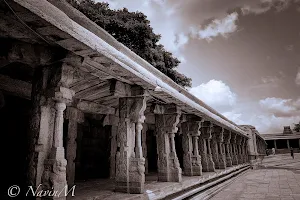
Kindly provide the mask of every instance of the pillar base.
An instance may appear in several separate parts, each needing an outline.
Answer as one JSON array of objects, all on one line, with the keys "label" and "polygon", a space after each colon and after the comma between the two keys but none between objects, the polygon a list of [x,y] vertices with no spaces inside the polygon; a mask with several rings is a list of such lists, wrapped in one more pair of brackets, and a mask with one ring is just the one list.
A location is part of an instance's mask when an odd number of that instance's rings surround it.
[{"label": "pillar base", "polygon": [[201,160],[202,170],[204,172],[208,172],[209,171],[208,168],[208,164],[207,155],[202,154],[201,156]]},{"label": "pillar base", "polygon": [[238,159],[238,163],[241,164],[245,163],[244,162],[244,159],[242,155],[239,155]]},{"label": "pillar base", "polygon": [[182,173],[181,169],[174,169],[167,172],[162,172],[158,173],[158,181],[163,182],[181,182],[182,180]]},{"label": "pillar base", "polygon": [[63,192],[68,191],[68,187],[66,177],[66,170],[67,160],[63,158],[59,158],[57,159],[48,159],[44,161],[44,170],[45,168],[42,178],[42,187],[45,192],[45,190],[54,191],[64,191],[59,195],[51,197],[46,198],[60,200],[65,200],[66,198],[65,193]]},{"label": "pillar base", "polygon": [[231,167],[232,165],[232,161],[231,157],[226,157],[226,165],[227,167]]},{"label": "pillar base", "polygon": [[212,157],[209,157],[208,160],[208,172],[215,172],[215,163],[213,161]]},{"label": "pillar base", "polygon": [[237,156],[234,156],[232,160],[232,164],[234,165],[238,165],[238,161]]},{"label": "pillar base", "polygon": [[144,193],[145,174],[145,159],[143,158],[130,158],[130,160],[129,177],[128,182],[120,181],[116,181],[115,190],[117,192],[129,193],[134,194],[140,194]]},{"label": "pillar base", "polygon": [[220,156],[219,154],[219,169],[225,169],[226,167],[226,160],[225,155],[221,154]]}]

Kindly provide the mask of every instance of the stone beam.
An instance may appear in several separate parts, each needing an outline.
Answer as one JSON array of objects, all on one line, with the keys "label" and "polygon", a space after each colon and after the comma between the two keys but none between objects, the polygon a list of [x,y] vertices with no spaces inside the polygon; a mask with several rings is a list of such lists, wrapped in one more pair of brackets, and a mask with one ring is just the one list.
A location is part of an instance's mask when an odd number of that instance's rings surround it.
[{"label": "stone beam", "polygon": [[107,114],[107,115],[111,114],[115,114],[115,109],[111,107],[107,106],[106,106],[92,102],[84,101],[82,100],[74,104],[74,108],[75,107],[80,110],[87,113],[98,114]]},{"label": "stone beam", "polygon": [[31,99],[32,84],[31,86],[31,84],[24,81],[13,79],[8,76],[2,75],[0,75],[0,90],[2,90],[12,94],[13,95],[23,98],[27,99]]},{"label": "stone beam", "polygon": [[1,57],[0,68],[10,63],[17,62],[29,65],[29,66],[34,68],[35,67],[48,64],[64,58],[66,54],[66,51],[61,49],[62,48],[55,48],[47,46],[47,47],[41,45],[28,43],[24,42],[6,39],[0,39],[1,45],[1,50],[2,52],[6,52],[6,55],[2,55]]}]

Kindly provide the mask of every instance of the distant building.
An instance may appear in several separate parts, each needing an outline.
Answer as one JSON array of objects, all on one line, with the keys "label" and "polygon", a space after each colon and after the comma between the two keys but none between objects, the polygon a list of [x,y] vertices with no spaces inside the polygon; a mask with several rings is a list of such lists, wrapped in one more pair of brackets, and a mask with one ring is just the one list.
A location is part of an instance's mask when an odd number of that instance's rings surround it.
[{"label": "distant building", "polygon": [[284,126],[283,132],[281,133],[266,134],[262,134],[263,139],[264,138],[267,143],[267,148],[270,149],[275,148],[276,153],[287,153],[289,152],[291,147],[296,151],[294,152],[300,152],[299,150],[300,144],[300,132],[295,132],[289,127],[291,126]]}]

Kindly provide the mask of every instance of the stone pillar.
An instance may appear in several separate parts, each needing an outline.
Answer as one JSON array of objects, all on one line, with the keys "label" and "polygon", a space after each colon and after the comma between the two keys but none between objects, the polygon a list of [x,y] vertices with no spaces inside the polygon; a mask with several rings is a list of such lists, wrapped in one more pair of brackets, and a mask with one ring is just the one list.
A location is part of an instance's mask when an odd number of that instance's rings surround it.
[{"label": "stone pillar", "polygon": [[226,157],[225,153],[224,136],[224,128],[216,126],[215,128],[214,126],[214,130],[217,135],[216,140],[217,138],[218,147],[219,151],[218,160],[219,158],[218,165],[219,165],[218,168],[221,169],[225,169],[226,167]]},{"label": "stone pillar", "polygon": [[[55,64],[44,67],[38,67],[35,71],[32,86],[32,101],[33,105],[30,130],[31,132],[30,139],[30,143],[28,155],[29,164],[28,173],[28,185],[33,186],[34,191],[48,190],[52,192],[66,190],[68,189],[66,178],[66,169],[67,161],[65,158],[65,152],[63,144],[63,126],[64,120],[63,113],[69,103],[71,103],[74,95],[74,91],[70,90],[69,85],[73,82],[71,70],[73,67],[57,61]],[[56,196],[51,199],[67,199],[63,194],[58,197]]]},{"label": "stone pillar", "polygon": [[[220,169],[219,162],[219,153],[220,149],[218,148],[220,148],[217,140],[218,132],[212,132],[212,137],[210,141],[211,143],[211,153],[214,164],[216,169]],[[213,130],[217,129],[216,128],[214,125]]]},{"label": "stone pillar", "polygon": [[175,134],[178,130],[177,126],[179,122],[181,111],[176,105],[170,104],[168,105],[155,105],[154,111],[155,115],[156,130],[157,138],[158,163],[158,181],[167,182],[181,182],[182,178],[182,171],[180,167],[179,161],[176,154],[174,136],[175,138]]},{"label": "stone pillar", "polygon": [[147,150],[147,134],[146,134],[148,129],[148,125],[145,123],[143,124],[142,135],[142,146],[143,156],[145,159],[145,174],[148,174],[148,165]]},{"label": "stone pillar", "polygon": [[289,139],[287,139],[287,148],[290,149],[290,146]]},{"label": "stone pillar", "polygon": [[243,158],[243,162],[246,163],[247,161],[247,150],[246,150],[248,142],[246,141],[249,140],[245,137],[244,136],[242,146]]},{"label": "stone pillar", "polygon": [[274,141],[274,145],[275,151],[277,148],[277,144],[275,139]]},{"label": "stone pillar", "polygon": [[204,135],[202,130],[201,132],[202,134],[200,135],[199,140],[199,147],[201,159],[202,171],[207,172],[209,171],[208,165],[208,161],[207,152],[208,152],[206,142],[205,136]]},{"label": "stone pillar", "polygon": [[242,136],[239,135],[237,138],[237,141],[236,145],[237,143],[236,147],[237,145],[237,150],[238,164],[242,164],[243,162],[243,157],[241,149],[242,141],[243,140]]},{"label": "stone pillar", "polygon": [[200,131],[202,121],[201,118],[195,116],[189,115],[187,115],[186,118],[187,120],[181,124],[182,133],[183,135],[183,149],[184,153],[183,157],[184,175],[189,176],[198,176],[202,175],[202,172],[201,157],[199,154],[198,144],[198,140],[201,132]]},{"label": "stone pillar", "polygon": [[72,107],[68,107],[66,114],[66,118],[68,119],[68,128],[67,143],[66,150],[67,168],[67,180],[68,186],[72,186],[74,185],[75,177],[75,162],[77,146],[76,137],[77,139],[77,124],[79,123],[83,123],[84,121],[84,114],[80,111],[77,109]]},{"label": "stone pillar", "polygon": [[225,147],[226,159],[226,165],[227,167],[231,167],[232,166],[231,149],[230,144],[231,136],[231,132],[226,130],[225,129],[224,136],[224,143]]},{"label": "stone pillar", "polygon": [[106,115],[103,121],[103,126],[110,126],[111,134],[110,138],[111,136],[110,154],[110,179],[115,179],[116,171],[116,162],[117,144],[118,126],[119,122],[119,118],[117,115],[113,115],[110,114]]},{"label": "stone pillar", "polygon": [[206,159],[207,163],[207,167],[205,170],[203,166],[203,171],[215,172],[215,165],[213,161],[211,146],[211,142],[213,129],[213,124],[209,121],[205,121],[202,123],[202,127],[201,136],[202,134],[204,139],[203,141],[206,145],[207,151],[207,155]]},{"label": "stone pillar", "polygon": [[231,133],[232,134],[231,136],[232,152],[232,164],[234,165],[238,165],[238,161],[237,152],[236,146],[237,134],[232,132]]},{"label": "stone pillar", "polygon": [[117,138],[118,150],[116,156],[116,185],[115,189],[117,192],[138,193],[144,193],[145,173],[145,159],[143,158],[142,147],[142,142],[141,137],[143,125],[145,119],[144,112],[146,108],[146,99],[145,92],[141,88],[137,87],[131,87],[131,97],[123,97],[119,99],[119,114],[118,133]]}]

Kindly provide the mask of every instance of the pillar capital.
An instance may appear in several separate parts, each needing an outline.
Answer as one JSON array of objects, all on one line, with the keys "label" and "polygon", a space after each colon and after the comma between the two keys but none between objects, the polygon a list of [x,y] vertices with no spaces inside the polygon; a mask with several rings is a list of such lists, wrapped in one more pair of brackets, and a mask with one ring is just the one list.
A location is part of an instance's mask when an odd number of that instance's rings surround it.
[{"label": "pillar capital", "polygon": [[171,104],[163,105],[156,104],[153,111],[155,115],[162,115],[164,119],[163,118],[163,123],[160,128],[162,132],[168,133],[171,134],[177,133],[178,129],[177,125],[179,124],[180,120],[181,113],[181,109],[177,106],[175,104]]},{"label": "pillar capital", "polygon": [[201,125],[203,121],[201,118],[193,115],[186,115],[185,118],[186,119],[181,125],[182,129],[182,133],[184,131],[185,133],[190,135],[193,136],[200,136],[201,132]]},{"label": "pillar capital", "polygon": [[210,139],[212,138],[212,134],[214,129],[213,123],[209,121],[204,121],[202,124],[201,129],[201,133],[204,139]]},{"label": "pillar capital", "polygon": [[215,124],[213,129],[217,142],[219,142],[223,143],[224,141],[224,128],[216,125]]},{"label": "pillar capital", "polygon": [[231,131],[229,131],[225,129],[224,130],[224,143],[228,144],[229,142],[230,144],[231,136]]}]

